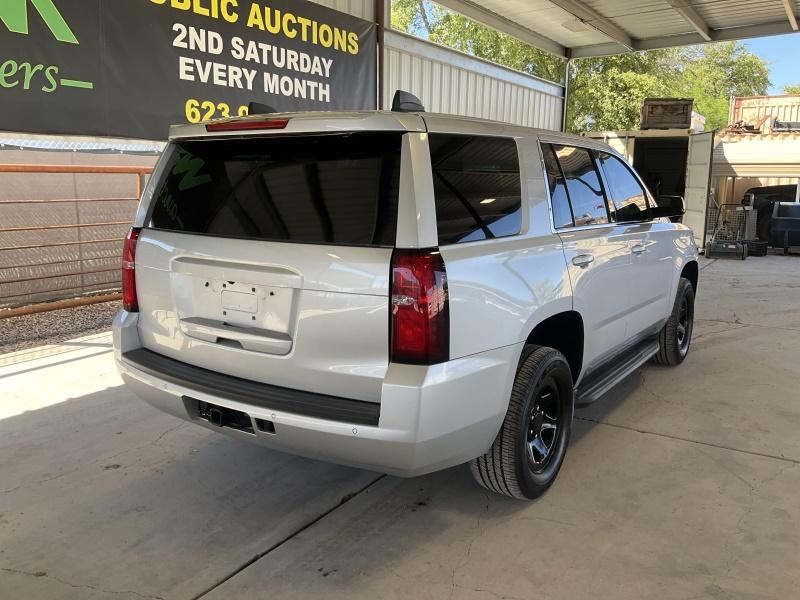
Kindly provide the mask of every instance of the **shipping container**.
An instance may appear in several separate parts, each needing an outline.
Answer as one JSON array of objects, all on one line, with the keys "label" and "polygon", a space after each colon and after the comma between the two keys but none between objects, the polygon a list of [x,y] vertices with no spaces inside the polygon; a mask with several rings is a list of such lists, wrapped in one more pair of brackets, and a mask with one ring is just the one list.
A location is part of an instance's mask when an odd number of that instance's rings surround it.
[{"label": "shipping container", "polygon": [[623,155],[639,174],[655,197],[677,195],[684,197],[687,210],[682,222],[693,230],[698,245],[702,247],[705,242],[706,217],[711,189],[711,174],[714,143],[714,132],[695,133],[691,128],[676,129],[661,129],[595,132],[587,133],[587,137],[602,140]]}]

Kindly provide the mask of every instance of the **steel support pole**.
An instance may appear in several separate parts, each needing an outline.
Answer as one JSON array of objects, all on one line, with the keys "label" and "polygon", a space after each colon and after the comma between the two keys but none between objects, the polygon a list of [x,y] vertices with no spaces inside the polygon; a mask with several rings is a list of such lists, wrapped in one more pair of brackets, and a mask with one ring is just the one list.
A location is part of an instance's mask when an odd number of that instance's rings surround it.
[{"label": "steel support pole", "polygon": [[562,116],[561,131],[565,133],[567,132],[568,109],[569,101],[570,81],[572,62],[573,58],[568,58],[566,62],[564,90],[562,109]]},{"label": "steel support pole", "polygon": [[377,60],[377,67],[378,75],[377,80],[378,84],[377,95],[377,106],[379,110],[384,110],[384,82],[385,76],[384,71],[385,49],[385,34],[384,36],[387,18],[386,12],[387,6],[391,6],[390,0],[375,0],[375,19],[377,26],[377,49],[378,53]]}]

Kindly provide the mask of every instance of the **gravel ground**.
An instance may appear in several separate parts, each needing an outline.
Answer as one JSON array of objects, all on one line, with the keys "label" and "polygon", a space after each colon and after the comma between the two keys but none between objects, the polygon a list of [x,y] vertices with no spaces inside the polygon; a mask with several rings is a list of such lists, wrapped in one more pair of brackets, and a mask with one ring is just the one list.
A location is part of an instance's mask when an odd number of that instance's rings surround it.
[{"label": "gravel ground", "polygon": [[110,330],[114,316],[121,309],[121,301],[115,301],[10,318],[0,319],[0,354],[12,352],[33,347],[51,344],[83,336]]}]

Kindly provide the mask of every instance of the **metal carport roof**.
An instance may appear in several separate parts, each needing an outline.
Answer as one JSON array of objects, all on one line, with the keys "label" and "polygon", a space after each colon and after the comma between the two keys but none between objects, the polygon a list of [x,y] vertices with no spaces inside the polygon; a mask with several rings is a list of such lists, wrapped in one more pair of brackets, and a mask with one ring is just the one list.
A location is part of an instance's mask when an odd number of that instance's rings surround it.
[{"label": "metal carport roof", "polygon": [[633,51],[783,34],[797,31],[800,0],[496,0],[435,0],[439,4],[557,55],[573,58],[608,55]]}]

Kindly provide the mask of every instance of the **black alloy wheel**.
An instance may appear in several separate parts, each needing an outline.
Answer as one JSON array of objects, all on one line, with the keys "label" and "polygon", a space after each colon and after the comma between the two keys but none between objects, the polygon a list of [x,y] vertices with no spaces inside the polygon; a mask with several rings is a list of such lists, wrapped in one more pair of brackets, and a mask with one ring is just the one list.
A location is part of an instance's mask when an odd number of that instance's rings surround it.
[{"label": "black alloy wheel", "polygon": [[676,330],[676,334],[679,350],[682,356],[686,356],[688,352],[693,325],[693,303],[690,304],[689,299],[686,294],[682,296],[677,321]]},{"label": "black alloy wheel", "polygon": [[562,353],[550,347],[527,345],[522,352],[505,418],[493,444],[486,453],[471,462],[472,474],[478,483],[489,490],[518,499],[534,499],[546,491],[556,478],[564,459],[569,442],[574,405],[572,372],[569,363]]},{"label": "black alloy wheel", "polygon": [[691,282],[683,276],[679,281],[677,292],[672,311],[666,323],[659,334],[659,351],[653,358],[654,363],[673,366],[680,364],[685,359],[689,352],[693,331],[695,291]]},{"label": "black alloy wheel", "polygon": [[528,457],[530,461],[532,471],[538,473],[546,468],[552,456],[561,426],[560,421],[561,413],[559,388],[550,376],[543,382],[531,407],[527,440]]}]

